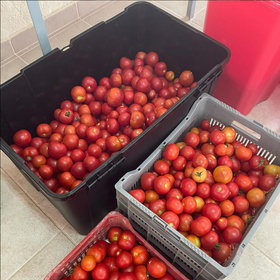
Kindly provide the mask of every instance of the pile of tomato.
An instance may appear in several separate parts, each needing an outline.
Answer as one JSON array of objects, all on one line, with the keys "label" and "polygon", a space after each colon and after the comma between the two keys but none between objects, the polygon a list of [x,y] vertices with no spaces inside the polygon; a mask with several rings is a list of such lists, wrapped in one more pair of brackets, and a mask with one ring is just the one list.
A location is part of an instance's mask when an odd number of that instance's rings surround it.
[{"label": "pile of tomato", "polygon": [[108,242],[104,240],[99,240],[87,250],[86,254],[78,265],[74,267],[73,273],[68,277],[64,277],[62,280],[132,280],[158,279],[159,280],[176,280],[168,272],[166,264],[158,258],[151,255],[145,246],[138,243],[135,236],[131,231],[123,230],[119,227],[113,227],[108,230],[107,237]]},{"label": "pile of tomato", "polygon": [[276,180],[280,173],[280,167],[269,163],[266,159],[258,155],[258,147],[252,143],[245,146],[236,139],[236,130],[231,127],[222,128],[216,125],[211,126],[208,120],[203,120],[199,127],[195,127],[183,135],[185,141],[169,144],[163,149],[162,158],[153,163],[153,169],[143,174],[140,179],[140,188],[134,189],[129,192],[132,196],[142,203],[187,238],[191,242],[217,261],[222,263],[229,258],[235,245],[240,243],[247,226],[253,219],[257,209],[265,203],[267,194],[276,184]]},{"label": "pile of tomato", "polygon": [[46,185],[51,190],[59,194],[67,193],[79,185],[86,176],[110,157],[112,153],[119,151],[140,134],[195,86],[193,73],[188,70],[183,71],[177,79],[173,71],[168,70],[166,63],[159,60],[158,54],[154,52],[138,52],[133,60],[123,56],[120,60],[120,67],[114,69],[109,77],[103,77],[98,84],[94,78],[89,76],[83,78],[81,85],[74,86],[71,91],[72,100],[65,100],[54,111],[54,119],[49,123],[40,123],[36,129],[37,137],[32,137],[30,132],[24,129],[19,130],[14,134],[12,148],[18,154],[26,161],[29,167]]}]

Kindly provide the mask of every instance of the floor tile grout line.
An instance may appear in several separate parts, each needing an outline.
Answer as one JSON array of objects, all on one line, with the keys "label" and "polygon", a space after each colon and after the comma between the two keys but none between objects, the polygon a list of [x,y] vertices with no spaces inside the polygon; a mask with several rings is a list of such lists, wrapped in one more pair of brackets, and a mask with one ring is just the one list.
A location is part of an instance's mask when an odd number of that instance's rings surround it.
[{"label": "floor tile grout line", "polygon": [[51,241],[57,237],[61,232],[61,231],[57,233],[51,238],[51,239],[40,248],[23,264],[22,265],[19,269],[10,276],[7,280],[11,279],[15,274],[16,276],[16,272],[17,273],[26,265],[38,254],[47,246],[49,245]]},{"label": "floor tile grout line", "polygon": [[250,243],[251,247],[252,246],[262,254],[266,257],[272,262],[278,266],[279,268],[280,266],[280,264],[279,264],[264,252],[262,250],[257,247],[256,246],[256,245],[251,242]]}]

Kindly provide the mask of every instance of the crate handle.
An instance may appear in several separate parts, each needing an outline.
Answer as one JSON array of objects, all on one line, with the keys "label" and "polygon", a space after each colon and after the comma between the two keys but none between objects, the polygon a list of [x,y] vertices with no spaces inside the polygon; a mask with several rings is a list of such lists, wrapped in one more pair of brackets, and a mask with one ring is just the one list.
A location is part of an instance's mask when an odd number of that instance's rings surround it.
[{"label": "crate handle", "polygon": [[247,134],[256,139],[259,140],[261,139],[261,135],[253,130],[242,124],[237,121],[232,121],[231,126],[235,127]]}]

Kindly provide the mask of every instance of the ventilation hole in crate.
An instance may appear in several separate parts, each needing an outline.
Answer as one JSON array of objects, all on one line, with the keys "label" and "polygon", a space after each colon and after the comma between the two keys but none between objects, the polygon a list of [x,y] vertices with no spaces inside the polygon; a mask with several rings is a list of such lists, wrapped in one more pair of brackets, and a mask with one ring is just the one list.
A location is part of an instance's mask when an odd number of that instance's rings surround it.
[{"label": "ventilation hole in crate", "polygon": [[189,118],[190,117],[186,117],[185,120],[187,121]]},{"label": "ventilation hole in crate", "polygon": [[259,148],[257,154],[258,155],[260,155],[263,150],[263,148],[261,147],[257,147]]},{"label": "ventilation hole in crate", "polygon": [[274,157],[269,161],[271,165],[273,163],[276,158],[276,156],[272,156]]},{"label": "ventilation hole in crate", "polygon": [[244,145],[247,146],[249,144],[249,140],[247,139],[248,140],[244,139],[245,140],[247,141],[244,141]]},{"label": "ventilation hole in crate", "polygon": [[139,171],[142,169],[140,168],[136,169]]},{"label": "ventilation hole in crate", "polygon": [[166,142],[164,140],[163,145],[166,145]]},{"label": "ventilation hole in crate", "polygon": [[125,179],[126,178],[122,178],[121,181],[124,181]]}]

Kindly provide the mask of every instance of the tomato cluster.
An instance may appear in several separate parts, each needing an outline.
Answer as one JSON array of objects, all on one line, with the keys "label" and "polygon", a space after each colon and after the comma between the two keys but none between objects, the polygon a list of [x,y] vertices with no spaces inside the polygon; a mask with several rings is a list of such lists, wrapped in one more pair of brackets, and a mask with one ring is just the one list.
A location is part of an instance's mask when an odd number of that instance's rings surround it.
[{"label": "tomato cluster", "polygon": [[266,199],[266,195],[276,184],[276,180],[279,175],[279,166],[270,164],[266,159],[258,155],[258,147],[254,144],[244,145],[236,140],[236,130],[231,127],[222,128],[216,125],[211,126],[209,120],[203,120],[199,128],[195,127],[184,135],[184,141],[169,144],[164,148],[161,159],[154,162],[152,170],[143,174],[139,181],[140,188],[133,189],[129,193],[161,218],[172,227],[176,229],[191,242],[217,261],[222,263],[230,257],[231,251],[235,245],[241,242],[244,231],[253,218],[257,209],[263,205]]},{"label": "tomato cluster", "polygon": [[61,102],[60,107],[54,110],[54,119],[49,123],[40,123],[36,129],[37,137],[32,137],[30,133],[24,129],[17,131],[13,138],[14,142],[11,146],[15,152],[24,158],[30,168],[46,185],[49,189],[59,194],[66,193],[78,186],[87,175],[110,157],[112,153],[119,151],[140,134],[195,86],[194,77],[191,71],[185,69],[177,79],[173,71],[168,71],[166,63],[159,60],[158,54],[154,52],[138,52],[134,60],[124,57],[120,58],[120,67],[114,69],[109,77],[103,77],[98,84],[93,77],[88,76],[83,78],[81,85],[74,86],[71,90],[72,101],[68,100]]},{"label": "tomato cluster", "polygon": [[135,236],[132,232],[123,230],[119,227],[111,227],[107,234],[107,238],[108,242],[104,240],[99,240],[87,250],[86,254],[78,265],[74,267],[73,273],[68,277],[64,277],[62,280],[132,280],[146,280],[150,279],[169,280],[174,280],[173,276],[169,274],[165,263],[157,257],[151,256],[146,247],[138,243]]}]

